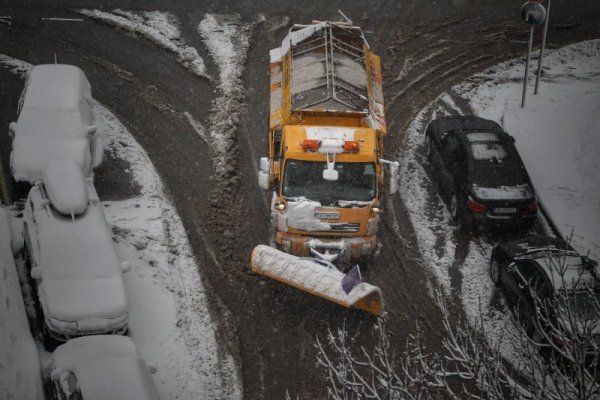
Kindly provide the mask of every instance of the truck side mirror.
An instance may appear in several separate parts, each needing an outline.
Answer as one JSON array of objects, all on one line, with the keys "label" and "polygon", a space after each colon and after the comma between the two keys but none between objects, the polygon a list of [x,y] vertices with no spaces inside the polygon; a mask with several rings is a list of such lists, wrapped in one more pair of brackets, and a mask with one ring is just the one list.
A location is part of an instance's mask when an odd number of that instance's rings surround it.
[{"label": "truck side mirror", "polygon": [[14,139],[17,128],[17,123],[15,122],[11,122],[9,125],[9,131],[8,133],[11,138]]},{"label": "truck side mirror", "polygon": [[86,131],[88,135],[92,135],[97,131],[97,127],[94,125],[89,125],[86,129]]},{"label": "truck side mirror", "polygon": [[399,191],[399,175],[400,165],[398,161],[389,161],[381,159],[380,162],[381,163],[389,166],[389,194],[397,194]]},{"label": "truck side mirror", "polygon": [[269,159],[266,157],[262,157],[260,160],[260,169],[258,173],[258,183],[260,188],[264,190],[268,190],[271,188],[270,181],[270,170]]}]

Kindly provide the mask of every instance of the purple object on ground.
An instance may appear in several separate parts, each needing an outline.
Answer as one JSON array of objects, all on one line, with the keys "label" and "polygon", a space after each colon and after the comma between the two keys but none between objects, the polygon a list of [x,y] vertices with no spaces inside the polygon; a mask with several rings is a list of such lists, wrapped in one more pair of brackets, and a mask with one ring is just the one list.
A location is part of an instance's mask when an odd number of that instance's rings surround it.
[{"label": "purple object on ground", "polygon": [[361,283],[361,275],[360,270],[358,264],[357,264],[348,271],[343,278],[341,284],[343,289],[346,294],[349,294],[355,286]]}]

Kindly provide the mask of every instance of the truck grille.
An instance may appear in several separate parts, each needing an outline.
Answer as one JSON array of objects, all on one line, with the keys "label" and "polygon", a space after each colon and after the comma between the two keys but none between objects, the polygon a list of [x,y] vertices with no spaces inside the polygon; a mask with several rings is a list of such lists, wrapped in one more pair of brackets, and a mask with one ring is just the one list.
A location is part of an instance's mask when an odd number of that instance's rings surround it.
[{"label": "truck grille", "polygon": [[329,224],[331,228],[330,232],[358,232],[360,229],[360,223],[333,223]]}]

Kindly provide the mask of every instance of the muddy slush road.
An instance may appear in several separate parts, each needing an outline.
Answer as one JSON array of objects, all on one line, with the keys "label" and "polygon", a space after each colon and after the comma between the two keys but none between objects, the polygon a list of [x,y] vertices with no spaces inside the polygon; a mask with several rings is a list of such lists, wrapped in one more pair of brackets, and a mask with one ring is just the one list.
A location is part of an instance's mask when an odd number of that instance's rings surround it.
[{"label": "muddy slush road", "polygon": [[[221,349],[233,354],[240,366],[244,399],[282,399],[286,391],[303,399],[326,398],[325,376],[315,365],[315,338],[344,325],[355,339],[355,345],[371,345],[374,339],[371,333],[375,319],[358,312],[349,311],[249,273],[249,256],[254,245],[268,242],[268,213],[265,193],[257,187],[256,160],[266,153],[268,98],[268,49],[278,47],[291,23],[309,23],[312,19],[339,20],[338,8],[364,29],[371,45],[382,58],[389,133],[385,158],[393,158],[402,147],[404,132],[418,111],[452,86],[496,63],[525,54],[528,30],[517,14],[523,0],[498,1],[482,0],[425,1],[419,0],[379,1],[220,1],[180,1],[132,0],[96,2],[55,0],[51,6],[47,1],[4,2],[0,8],[0,14],[12,17],[10,27],[0,23],[0,53],[35,64],[54,62],[54,52],[59,62],[77,65],[84,70],[92,86],[93,96],[123,122],[151,157],[182,219],[208,291]],[[185,112],[207,125],[213,101],[219,94],[214,84],[189,73],[171,54],[143,39],[85,17],[83,22],[42,21],[42,17],[83,18],[73,10],[82,8],[171,11],[181,20],[184,38],[205,59],[211,77],[219,74],[196,29],[206,13],[240,15],[243,22],[255,22],[262,13],[266,19],[256,26],[244,75],[245,95],[236,143],[232,143],[233,161],[231,171],[223,177],[214,178],[210,151],[187,121]],[[380,232],[381,252],[365,272],[366,279],[382,288],[388,313],[387,328],[398,353],[418,322],[432,348],[439,346],[441,330],[439,312],[430,293],[436,281],[419,258],[418,247],[407,214],[399,197],[383,199],[385,212]],[[600,7],[595,0],[554,2],[549,32],[549,48],[600,36]],[[107,157],[95,177],[102,200],[130,198],[138,189],[131,186],[126,165]],[[0,130],[6,132],[8,123],[15,120],[22,81],[4,69],[0,70]],[[0,136],[0,155],[4,169],[8,171],[9,139],[3,132]],[[451,307],[457,320],[462,313],[458,296]],[[459,107],[466,107],[463,99],[453,98]]]}]

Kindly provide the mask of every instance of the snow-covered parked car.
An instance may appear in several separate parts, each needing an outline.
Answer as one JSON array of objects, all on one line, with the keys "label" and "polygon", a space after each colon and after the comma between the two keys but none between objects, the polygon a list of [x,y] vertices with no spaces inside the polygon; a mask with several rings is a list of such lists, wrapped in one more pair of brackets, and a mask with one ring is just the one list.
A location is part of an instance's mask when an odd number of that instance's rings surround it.
[{"label": "snow-covered parked car", "polygon": [[122,400],[126,399],[145,400],[157,400],[159,396],[151,374],[155,372],[155,367],[149,367],[141,357],[134,343],[129,337],[112,335],[99,335],[75,338],[58,347],[51,356],[51,368],[50,377],[53,384],[55,398],[61,400]]},{"label": "snow-covered parked car", "polygon": [[106,221],[103,210],[92,182],[84,178],[81,170],[75,161],[67,159],[50,161],[43,171],[43,181],[35,184],[31,189],[25,205],[23,235],[33,284],[36,289],[44,319],[44,337],[63,341],[76,336],[111,333],[121,334],[127,331],[128,323],[127,303],[122,273],[129,269],[129,263],[119,261],[112,238],[112,232]]},{"label": "snow-covered parked car", "polygon": [[42,179],[42,171],[47,162],[53,159],[71,158],[75,160],[85,176],[91,175],[92,169],[100,163],[102,154],[102,144],[93,124],[91,88],[86,76],[80,68],[70,65],[53,64],[49,65],[39,65],[32,68],[19,101],[18,120],[9,125],[9,133],[13,139],[10,165],[14,181],[32,184]]}]

